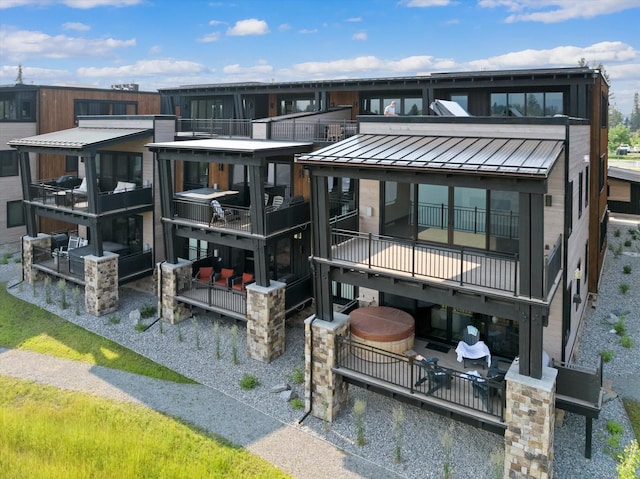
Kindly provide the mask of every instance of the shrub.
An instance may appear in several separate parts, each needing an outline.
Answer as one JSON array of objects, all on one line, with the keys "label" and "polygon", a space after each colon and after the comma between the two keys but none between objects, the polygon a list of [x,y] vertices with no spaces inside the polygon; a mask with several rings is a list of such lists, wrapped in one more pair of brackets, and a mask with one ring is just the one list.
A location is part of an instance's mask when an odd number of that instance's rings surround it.
[{"label": "shrub", "polygon": [[616,228],[613,232],[613,236],[616,237],[620,237],[621,233],[620,229]]},{"label": "shrub", "polygon": [[624,246],[626,247],[630,247],[632,245],[632,241],[631,240],[627,240],[624,242]]},{"label": "shrub", "polygon": [[232,364],[239,364],[238,349],[238,327],[235,323],[231,329],[231,336],[232,358]]},{"label": "shrub", "polygon": [[60,292],[60,295],[61,307],[63,310],[67,309],[68,305],[66,295],[66,281],[62,278],[58,280],[57,286]]},{"label": "shrub", "polygon": [[304,402],[302,399],[298,398],[295,398],[290,401],[291,406],[295,409],[298,410],[299,410],[303,408],[304,406]]},{"label": "shrub", "polygon": [[221,345],[220,328],[220,324],[218,320],[215,320],[213,324],[214,347],[215,349],[215,356],[218,361],[221,357]]},{"label": "shrub", "polygon": [[259,383],[258,379],[254,376],[250,374],[244,374],[240,380],[239,385],[242,389],[247,390],[251,390],[255,388]]},{"label": "shrub", "polygon": [[632,338],[628,335],[625,335],[620,338],[620,343],[623,347],[628,348],[632,348],[634,345]]},{"label": "shrub", "polygon": [[608,247],[614,256],[614,258],[617,258],[622,252],[622,245],[615,246],[611,244]]},{"label": "shrub", "polygon": [[45,300],[47,304],[51,304],[52,300],[51,295],[51,278],[47,275],[44,280]]},{"label": "shrub", "polygon": [[613,358],[613,351],[609,350],[604,350],[601,352],[601,356],[604,362],[610,362]]},{"label": "shrub", "polygon": [[353,407],[353,416],[355,421],[356,431],[356,443],[358,446],[362,446],[366,443],[364,435],[365,433],[365,422],[366,402],[362,400],[356,400]]},{"label": "shrub", "polygon": [[295,384],[300,384],[304,383],[305,378],[304,371],[300,368],[295,368],[291,374],[290,377],[291,381]]},{"label": "shrub", "polygon": [[621,318],[615,323],[614,323],[613,327],[616,333],[620,336],[621,336],[625,335],[626,331],[626,326],[623,319]]},{"label": "shrub", "polygon": [[627,283],[623,283],[619,285],[619,289],[622,294],[626,294],[628,291],[630,287],[629,286]]},{"label": "shrub", "polygon": [[392,426],[395,440],[394,457],[396,463],[402,462],[402,449],[403,433],[404,415],[403,410],[399,407],[395,407],[392,412]]},{"label": "shrub", "polygon": [[630,274],[632,272],[632,268],[631,265],[625,265],[623,268],[623,273],[626,274]]},{"label": "shrub", "polygon": [[609,434],[605,439],[607,445],[607,449],[610,454],[615,458],[620,454],[621,450],[620,442],[622,438],[622,434],[624,433],[624,427],[619,423],[615,421],[608,421],[606,427]]},{"label": "shrub", "polygon": [[121,320],[120,319],[120,318],[114,315],[112,315],[108,318],[107,322],[110,324],[119,324]]},{"label": "shrub", "polygon": [[638,477],[637,473],[640,468],[640,450],[638,445],[638,441],[634,439],[624,450],[624,453],[618,456],[619,463],[617,466],[616,470],[620,479],[633,479]]},{"label": "shrub", "polygon": [[140,314],[141,318],[145,319],[153,317],[156,313],[157,310],[155,306],[144,304],[140,310]]}]

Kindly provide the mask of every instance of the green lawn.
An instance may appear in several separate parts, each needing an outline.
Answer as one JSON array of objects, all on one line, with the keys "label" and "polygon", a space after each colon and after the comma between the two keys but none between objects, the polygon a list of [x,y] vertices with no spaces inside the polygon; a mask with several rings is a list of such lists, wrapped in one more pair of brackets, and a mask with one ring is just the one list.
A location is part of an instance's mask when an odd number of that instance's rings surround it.
[{"label": "green lawn", "polygon": [[[62,358],[75,360],[126,371],[151,377],[183,383],[193,383],[195,382],[118,344],[86,330],[29,303],[16,298],[7,292],[5,283],[0,283],[0,347],[28,350]],[[96,318],[96,321],[107,321],[107,318]],[[140,334],[132,328],[131,334]],[[41,290],[37,294],[45,294]]]},{"label": "green lawn", "polygon": [[630,419],[636,438],[640,441],[640,402],[635,401],[626,399],[623,401],[626,410]]},{"label": "green lawn", "polygon": [[191,426],[141,406],[99,398],[86,394],[67,391],[0,376],[0,477],[7,479],[34,477],[41,479],[56,478],[75,479],[126,478],[286,478],[290,477],[264,461],[220,438],[213,438]]}]

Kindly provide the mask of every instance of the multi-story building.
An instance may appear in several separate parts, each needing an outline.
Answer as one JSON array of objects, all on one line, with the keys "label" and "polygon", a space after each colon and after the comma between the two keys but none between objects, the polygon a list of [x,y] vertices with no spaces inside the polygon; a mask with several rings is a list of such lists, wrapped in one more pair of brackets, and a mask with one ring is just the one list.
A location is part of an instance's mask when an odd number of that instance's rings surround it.
[{"label": "multi-story building", "polygon": [[[16,84],[9,86],[0,86],[0,227],[4,233],[0,236],[1,244],[16,242],[25,234],[25,224],[20,189],[18,161],[16,151],[8,146],[7,142],[13,139],[27,137],[67,129],[76,126],[80,115],[117,115],[158,114],[160,110],[160,95],[156,92],[127,91],[69,86],[52,86]],[[66,156],[42,154],[33,157],[31,166],[32,178],[43,181],[64,180],[63,176],[78,176],[80,167],[77,156]],[[41,231],[51,232],[69,228],[65,223],[43,217],[38,220]]]}]

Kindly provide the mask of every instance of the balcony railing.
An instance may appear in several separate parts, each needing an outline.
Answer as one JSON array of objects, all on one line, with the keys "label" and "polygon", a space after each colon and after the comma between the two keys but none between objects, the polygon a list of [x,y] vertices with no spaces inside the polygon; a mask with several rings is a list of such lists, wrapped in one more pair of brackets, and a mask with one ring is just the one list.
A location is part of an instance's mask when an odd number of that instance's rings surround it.
[{"label": "balcony railing", "polygon": [[177,119],[177,133],[181,136],[190,136],[229,137],[252,138],[252,120],[222,119]]},{"label": "balcony railing", "polygon": [[545,260],[545,293],[548,295],[553,285],[556,278],[562,267],[562,235],[559,236],[549,254]]},{"label": "balcony railing", "polygon": [[504,421],[506,387],[504,381],[481,378],[477,376],[444,368],[439,369],[435,375],[433,371],[427,370],[412,358],[380,349],[343,337],[337,337],[337,372],[345,369],[387,384],[391,387],[405,389],[407,396],[418,394],[428,401],[430,397],[448,403],[455,407],[460,407],[490,415]]},{"label": "balcony railing", "polygon": [[350,120],[335,120],[325,119],[313,121],[308,119],[300,120],[302,119],[289,118],[271,122],[271,130],[270,139],[277,140],[287,140],[321,142],[337,142],[357,134],[357,122]]},{"label": "balcony railing", "polygon": [[518,295],[518,254],[506,254],[468,249],[444,247],[416,241],[344,230],[332,229],[331,234],[332,247],[331,252],[332,257],[326,259],[352,264],[366,270],[385,270],[427,279],[452,281],[462,286],[478,286]]},{"label": "balcony railing", "polygon": [[229,288],[220,287],[216,285],[202,283],[194,279],[182,290],[179,292],[179,296],[189,300],[190,302],[195,303],[210,309],[223,310],[234,313],[236,318],[246,318],[246,293]]}]

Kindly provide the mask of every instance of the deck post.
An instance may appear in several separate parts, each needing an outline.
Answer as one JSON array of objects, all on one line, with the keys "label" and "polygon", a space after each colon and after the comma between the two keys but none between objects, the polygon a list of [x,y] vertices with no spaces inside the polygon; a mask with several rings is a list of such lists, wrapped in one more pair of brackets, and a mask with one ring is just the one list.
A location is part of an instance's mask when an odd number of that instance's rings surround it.
[{"label": "deck post", "polygon": [[338,364],[338,336],[347,337],[349,333],[349,316],[339,313],[335,313],[333,322],[325,321],[313,315],[305,320],[305,411],[309,412],[317,418],[331,422],[336,419],[340,412],[348,406],[348,385],[341,375],[335,373],[333,369]]},{"label": "deck post", "polygon": [[40,232],[36,237],[26,236],[22,238],[23,264],[22,263],[23,273],[23,277],[28,284],[32,284],[36,281],[43,277],[43,273],[38,270],[33,268],[33,264],[37,262],[37,258],[33,258],[37,254],[35,250],[37,248],[44,250],[49,251],[51,247],[51,236]]},{"label": "deck post", "polygon": [[271,281],[269,287],[259,286],[256,282],[246,286],[247,296],[247,325],[246,329],[247,339],[247,352],[248,356],[259,361],[267,363],[282,355],[285,350],[285,301],[286,283]]},{"label": "deck post", "polygon": [[192,262],[187,260],[179,259],[177,263],[162,262],[161,267],[161,291],[162,319],[174,324],[189,317],[190,313],[188,307],[184,304],[178,302],[175,297],[191,283]]},{"label": "deck post", "polygon": [[101,316],[117,310],[119,302],[118,267],[119,255],[111,252],[104,252],[103,256],[88,255],[84,257],[85,302],[85,308],[88,313],[97,316]]},{"label": "deck post", "polygon": [[506,375],[506,418],[504,477],[523,479],[552,479],[553,472],[556,381],[557,369],[544,366],[541,379],[520,374],[518,361],[514,361]]}]

